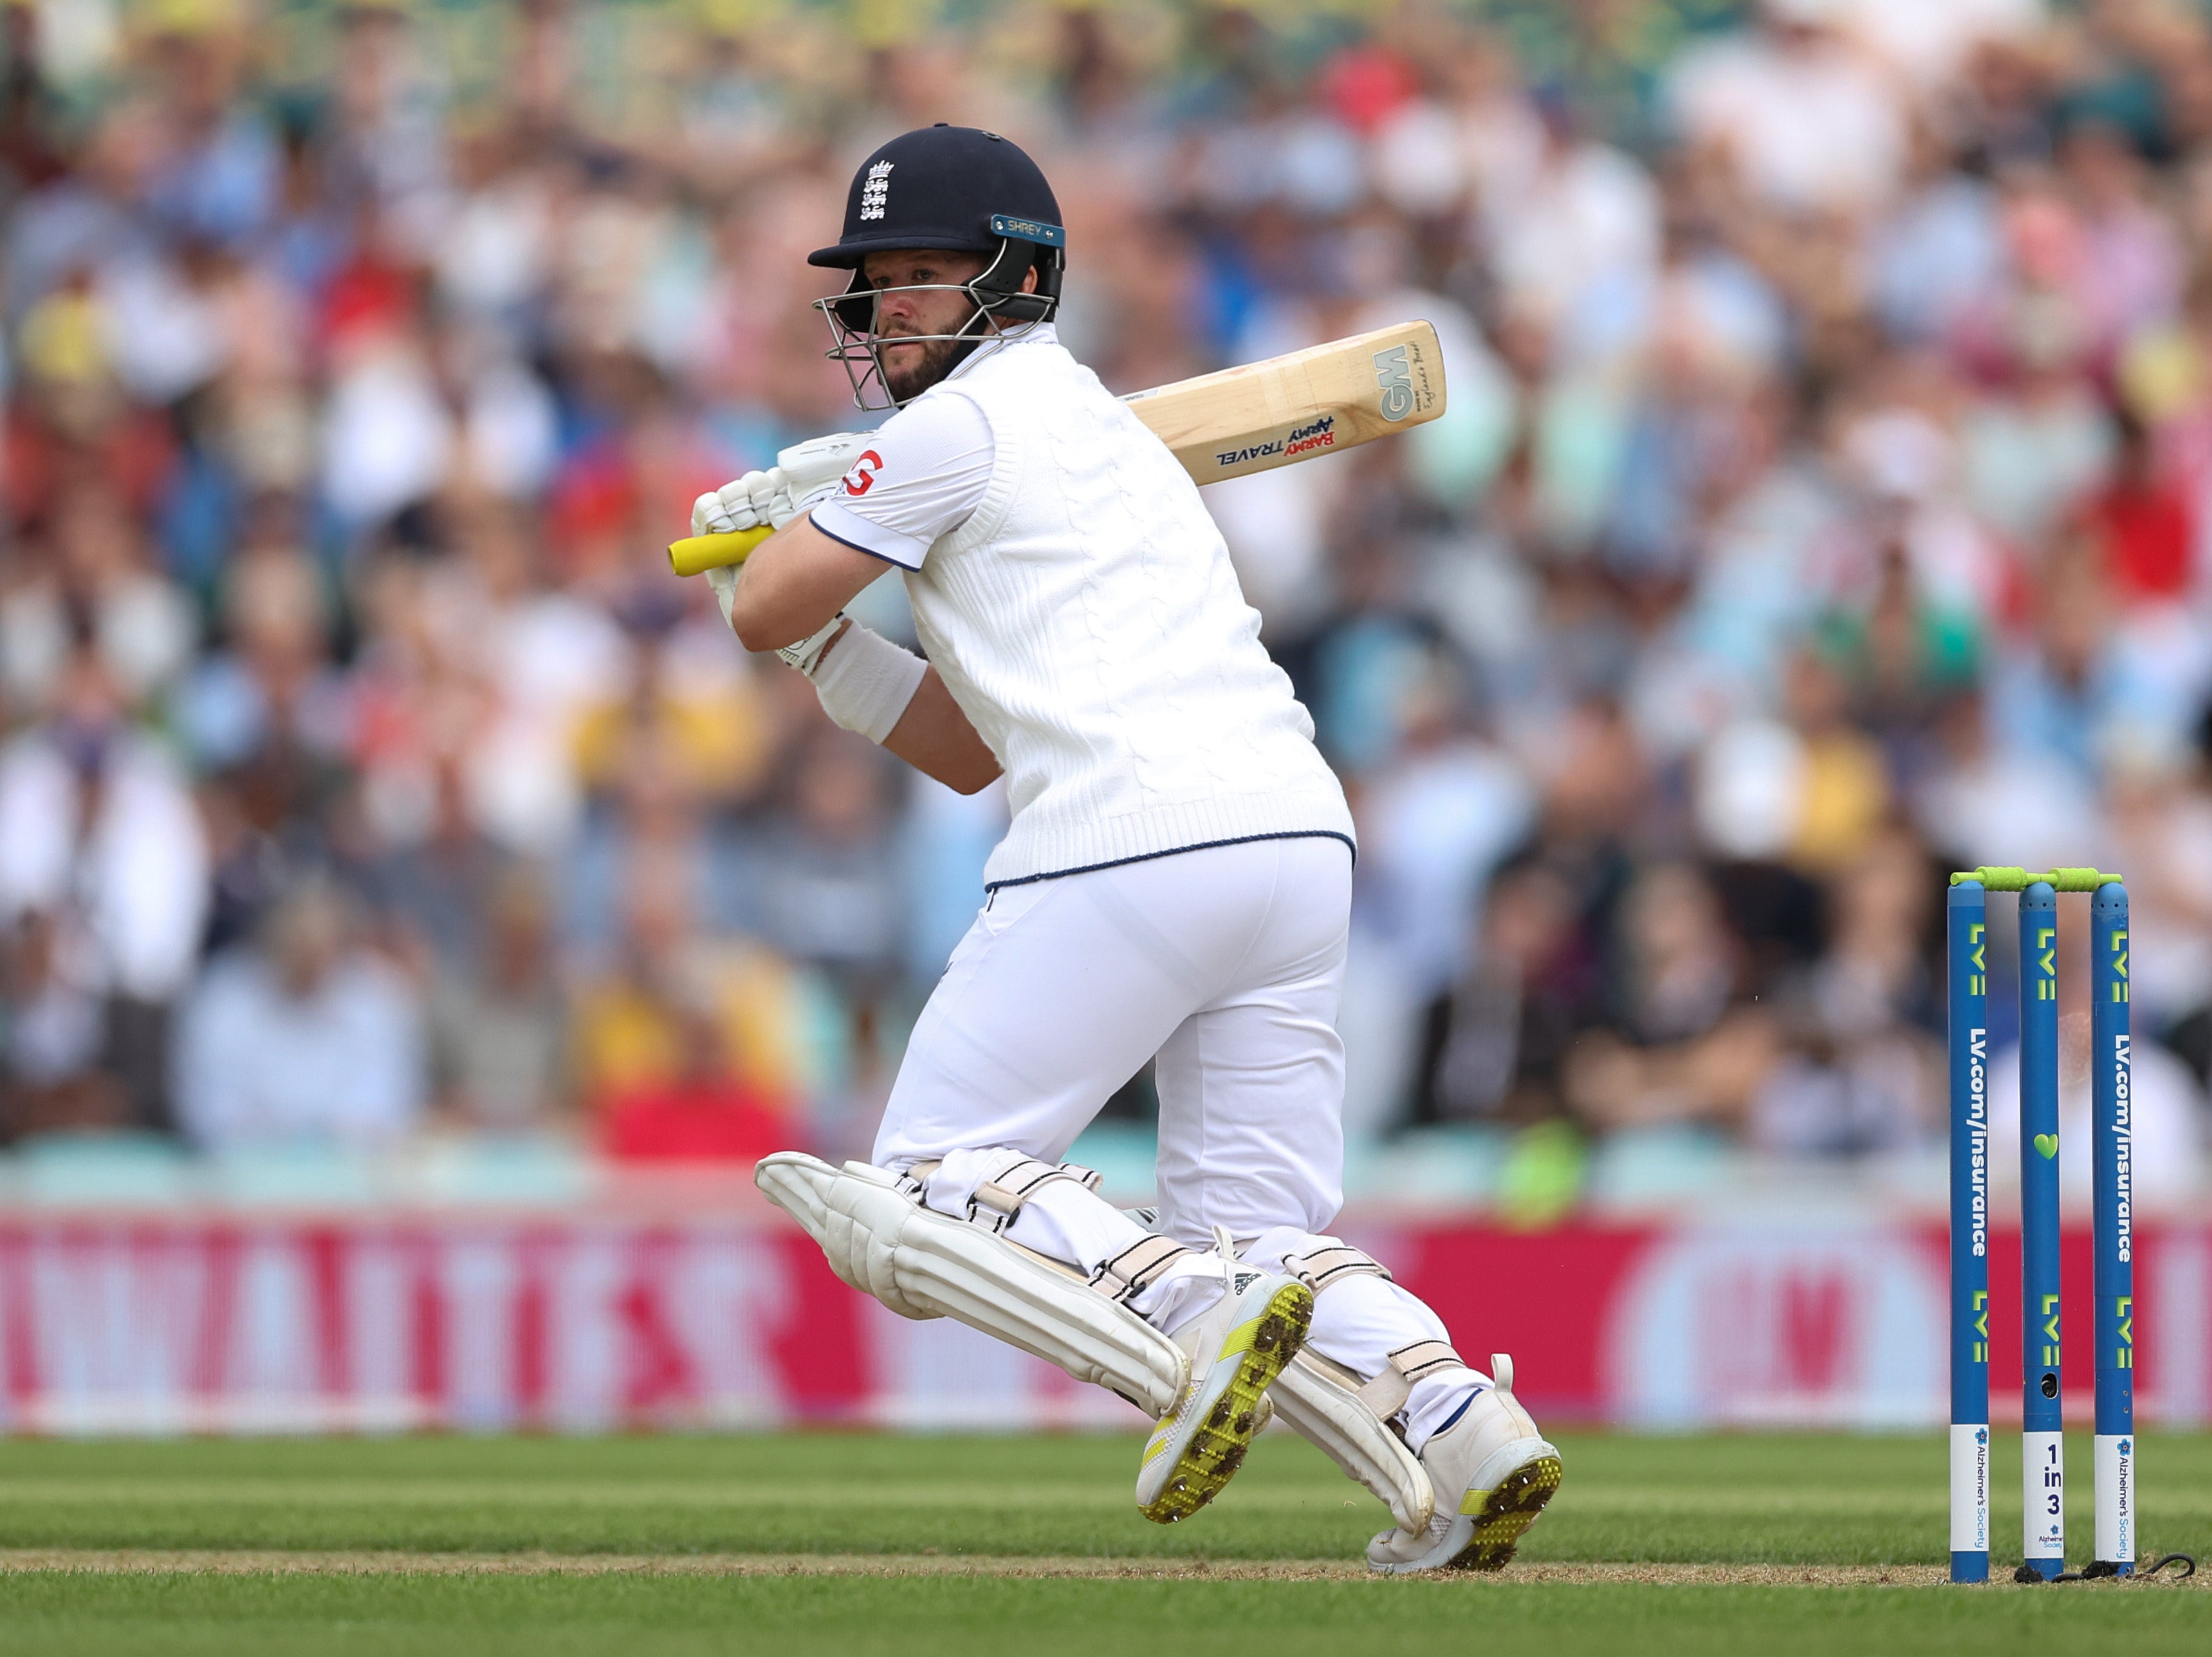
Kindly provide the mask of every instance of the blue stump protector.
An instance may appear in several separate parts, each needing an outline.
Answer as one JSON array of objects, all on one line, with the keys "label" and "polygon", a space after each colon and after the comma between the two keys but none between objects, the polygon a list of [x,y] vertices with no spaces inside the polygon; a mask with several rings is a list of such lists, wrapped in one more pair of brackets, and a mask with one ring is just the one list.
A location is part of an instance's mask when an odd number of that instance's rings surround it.
[{"label": "blue stump protector", "polygon": [[2093,1330],[2095,1381],[2095,1560],[2101,1574],[2132,1575],[2136,1554],[2134,1481],[2130,998],[2128,969],[2129,898],[2124,884],[2101,885],[2092,901],[2092,1049],[2094,1282]]},{"label": "blue stump protector", "polygon": [[2023,1570],[2051,1580],[2064,1571],[2064,1455],[2061,1387],[2057,972],[2058,922],[2056,891],[2049,882],[2032,881],[2019,902],[2021,1025],[2021,1187],[2022,1214]]},{"label": "blue stump protector", "polygon": [[1986,895],[1981,883],[1969,879],[1951,886],[1947,905],[1950,1156],[1950,1580],[1960,1583],[1988,1581],[1990,1553],[1989,1326],[1989,1138]]},{"label": "blue stump protector", "polygon": [[[2015,1580],[2030,1582],[2195,1573],[2191,1556],[2169,1552],[2137,1569],[2133,1432],[2132,1160],[2128,895],[2118,876],[2072,866],[2043,872],[1993,865],[1950,876],[1947,914],[1950,1176],[1950,1574],[1953,1582],[1985,1582],[1990,1576],[1989,1237],[1990,1214],[1986,903],[1988,892],[2019,892],[2021,930],[2024,1562]],[[2057,959],[2058,893],[2092,894],[2092,1089],[2094,1250],[2095,1559],[2078,1575],[2063,1572],[2063,1460],[2059,1307]]]}]

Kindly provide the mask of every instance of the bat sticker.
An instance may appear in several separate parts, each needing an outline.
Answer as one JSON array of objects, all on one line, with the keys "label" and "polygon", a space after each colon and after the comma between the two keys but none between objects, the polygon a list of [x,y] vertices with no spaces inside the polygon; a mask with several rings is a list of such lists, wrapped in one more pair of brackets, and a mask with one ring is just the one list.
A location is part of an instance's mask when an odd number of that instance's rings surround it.
[{"label": "bat sticker", "polygon": [[1403,418],[1413,410],[1414,398],[1407,349],[1403,343],[1374,353],[1372,361],[1381,393],[1380,411],[1385,420],[1395,422]]}]

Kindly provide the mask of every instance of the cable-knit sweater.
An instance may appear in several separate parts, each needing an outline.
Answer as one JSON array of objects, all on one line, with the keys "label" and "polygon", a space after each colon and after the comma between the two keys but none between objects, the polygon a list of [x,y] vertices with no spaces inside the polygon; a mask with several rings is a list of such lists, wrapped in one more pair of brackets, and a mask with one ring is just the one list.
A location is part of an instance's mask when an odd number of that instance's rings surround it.
[{"label": "cable-knit sweater", "polygon": [[1313,723],[1260,641],[1261,616],[1244,601],[1224,543],[1187,472],[1135,416],[1057,343],[1008,343],[925,395],[968,398],[989,423],[995,449],[988,489],[971,517],[931,544],[923,568],[905,576],[918,634],[930,660],[1006,773],[1012,823],[986,868],[994,887],[1229,841],[1300,834],[1353,838],[1342,789],[1313,744]]}]

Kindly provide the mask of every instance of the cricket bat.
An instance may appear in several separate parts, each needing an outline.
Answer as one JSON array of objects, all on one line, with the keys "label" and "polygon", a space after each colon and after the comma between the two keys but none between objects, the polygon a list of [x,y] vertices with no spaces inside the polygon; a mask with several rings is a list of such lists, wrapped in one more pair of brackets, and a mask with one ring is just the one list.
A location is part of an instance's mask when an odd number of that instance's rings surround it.
[{"label": "cricket bat", "polygon": [[[1246,476],[1360,445],[1436,418],[1445,410],[1445,383],[1437,338],[1430,322],[1414,321],[1346,337],[1267,360],[1133,393],[1123,400],[1200,485]],[[866,434],[839,434],[793,446],[777,458],[801,492],[841,476],[867,442]],[[741,561],[773,531],[765,527],[680,539],[669,547],[672,568],[681,576]]]}]

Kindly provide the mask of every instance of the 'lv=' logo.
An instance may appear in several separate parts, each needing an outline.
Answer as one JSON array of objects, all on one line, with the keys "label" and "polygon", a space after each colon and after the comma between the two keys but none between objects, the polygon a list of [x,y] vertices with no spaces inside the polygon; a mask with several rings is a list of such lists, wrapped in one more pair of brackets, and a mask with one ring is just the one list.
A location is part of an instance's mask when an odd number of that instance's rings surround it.
[{"label": "'lv=' logo", "polygon": [[2037,965],[2039,974],[2037,984],[2037,999],[2041,1000],[2056,1000],[2055,953],[2054,941],[2057,936],[2056,928],[2037,928],[2036,932]]},{"label": "'lv=' logo", "polygon": [[2127,1004],[2130,998],[2128,968],[2127,932],[2117,929],[2112,934],[2112,968],[2115,980],[2112,988],[2112,1000],[2117,1004]]}]

